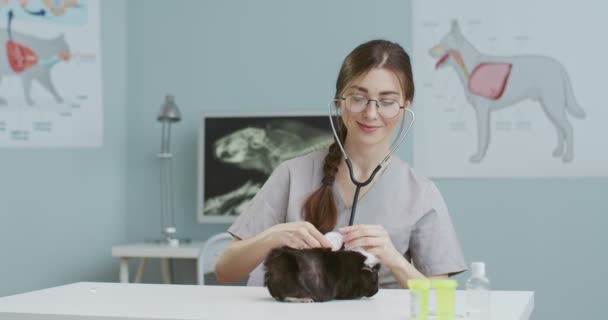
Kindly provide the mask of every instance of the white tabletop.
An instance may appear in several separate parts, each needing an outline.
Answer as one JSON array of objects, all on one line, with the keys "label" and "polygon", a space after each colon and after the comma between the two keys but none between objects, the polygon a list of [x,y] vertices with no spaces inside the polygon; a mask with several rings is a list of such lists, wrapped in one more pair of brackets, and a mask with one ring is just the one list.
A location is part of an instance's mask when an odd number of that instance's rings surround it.
[{"label": "white tabletop", "polygon": [[117,245],[112,247],[112,256],[117,257],[127,257],[131,258],[135,257],[152,258],[198,258],[200,251],[206,242],[191,242],[189,243],[183,243],[176,246],[171,246],[167,244],[147,243],[142,243],[122,245]]},{"label": "white tabletop", "polygon": [[[287,319],[291,320],[304,319],[392,319],[405,320],[409,314],[409,291],[398,289],[382,289],[374,297],[367,299],[340,301],[333,301],[322,303],[291,303],[277,302],[271,298],[266,288],[260,287],[244,287],[142,284],[102,283],[83,282],[12,296],[0,298],[0,319],[63,319],[67,320],[84,319],[207,319],[241,319],[254,320]],[[512,291],[493,291],[491,296],[492,312],[492,320],[528,320],[534,306],[534,292]],[[456,304],[457,319],[462,318],[464,291],[457,291]]]}]

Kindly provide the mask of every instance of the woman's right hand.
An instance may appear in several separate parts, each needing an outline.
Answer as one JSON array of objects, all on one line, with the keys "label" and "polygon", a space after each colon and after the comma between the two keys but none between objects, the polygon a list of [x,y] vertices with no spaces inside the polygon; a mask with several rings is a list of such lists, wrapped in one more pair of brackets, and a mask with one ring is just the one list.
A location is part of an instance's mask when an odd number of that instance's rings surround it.
[{"label": "woman's right hand", "polygon": [[298,222],[293,222],[278,224],[271,227],[264,231],[264,238],[268,240],[273,248],[284,246],[287,246],[296,249],[321,248],[331,248],[331,244],[311,223],[303,221]]}]

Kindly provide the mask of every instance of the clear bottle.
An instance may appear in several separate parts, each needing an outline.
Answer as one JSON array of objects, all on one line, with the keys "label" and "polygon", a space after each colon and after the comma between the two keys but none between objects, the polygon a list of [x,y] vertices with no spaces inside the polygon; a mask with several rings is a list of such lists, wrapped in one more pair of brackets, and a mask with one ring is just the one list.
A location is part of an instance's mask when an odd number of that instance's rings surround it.
[{"label": "clear bottle", "polygon": [[485,262],[473,262],[471,266],[472,274],[466,282],[467,312],[467,318],[470,320],[490,320],[490,283],[488,278],[486,277],[485,266]]}]

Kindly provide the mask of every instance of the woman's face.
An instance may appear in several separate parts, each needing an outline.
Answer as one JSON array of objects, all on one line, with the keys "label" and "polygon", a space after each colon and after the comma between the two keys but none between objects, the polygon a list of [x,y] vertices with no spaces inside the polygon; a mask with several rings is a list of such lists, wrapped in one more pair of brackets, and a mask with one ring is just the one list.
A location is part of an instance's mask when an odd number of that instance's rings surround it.
[{"label": "woman's face", "polygon": [[[363,111],[358,113],[351,112],[347,110],[342,100],[342,119],[348,131],[347,140],[358,145],[363,145],[370,146],[382,144],[390,145],[391,133],[403,117],[404,111],[400,109],[398,114],[392,118],[383,118],[378,112],[377,104],[373,101],[369,102]],[[399,80],[395,74],[391,71],[383,68],[374,68],[353,81],[346,88],[341,96],[346,97],[350,95],[356,95],[368,99],[376,100],[391,99],[397,101],[400,106],[409,106],[409,102],[404,101],[404,97]]]}]

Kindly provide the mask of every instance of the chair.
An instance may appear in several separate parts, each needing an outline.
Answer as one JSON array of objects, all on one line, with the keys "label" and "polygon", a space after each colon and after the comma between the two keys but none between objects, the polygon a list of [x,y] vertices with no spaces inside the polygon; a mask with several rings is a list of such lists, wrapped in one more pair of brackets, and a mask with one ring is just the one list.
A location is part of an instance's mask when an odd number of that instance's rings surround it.
[{"label": "chair", "polygon": [[224,233],[217,234],[208,239],[205,243],[200,253],[197,267],[198,283],[201,285],[205,285],[204,277],[206,273],[210,273],[214,272],[215,266],[219,257],[222,253],[226,247],[234,238],[231,234],[227,232],[222,232]]}]

